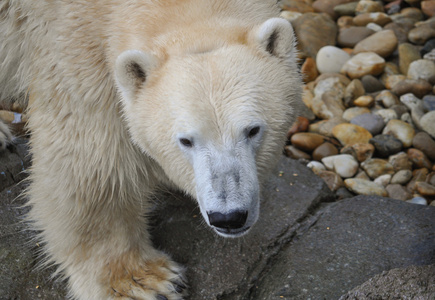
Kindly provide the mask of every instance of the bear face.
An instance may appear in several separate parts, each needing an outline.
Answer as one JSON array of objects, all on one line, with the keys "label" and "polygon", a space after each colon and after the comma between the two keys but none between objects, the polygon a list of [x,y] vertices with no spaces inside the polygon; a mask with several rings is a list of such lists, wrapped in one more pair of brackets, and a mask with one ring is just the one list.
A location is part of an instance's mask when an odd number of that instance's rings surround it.
[{"label": "bear face", "polygon": [[204,47],[199,50],[170,55],[163,60],[153,54],[136,50],[127,50],[119,55],[116,62],[115,76],[121,93],[124,113],[133,142],[160,165],[169,179],[181,189],[197,199],[202,214],[207,223],[221,236],[236,237],[245,234],[254,224],[259,216],[260,188],[267,173],[273,165],[282,149],[285,134],[293,118],[294,103],[300,96],[297,68],[294,63],[295,52],[291,25],[283,19],[271,19],[247,33],[246,43]]}]

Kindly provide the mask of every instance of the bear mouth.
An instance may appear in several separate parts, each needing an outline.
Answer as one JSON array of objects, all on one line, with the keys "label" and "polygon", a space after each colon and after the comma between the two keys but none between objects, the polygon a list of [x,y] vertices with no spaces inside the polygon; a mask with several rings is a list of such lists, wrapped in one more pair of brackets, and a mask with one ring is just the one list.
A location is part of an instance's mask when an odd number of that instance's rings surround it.
[{"label": "bear mouth", "polygon": [[214,230],[220,235],[226,237],[237,237],[243,235],[249,231],[250,227],[240,228],[239,229],[223,228],[213,227]]}]

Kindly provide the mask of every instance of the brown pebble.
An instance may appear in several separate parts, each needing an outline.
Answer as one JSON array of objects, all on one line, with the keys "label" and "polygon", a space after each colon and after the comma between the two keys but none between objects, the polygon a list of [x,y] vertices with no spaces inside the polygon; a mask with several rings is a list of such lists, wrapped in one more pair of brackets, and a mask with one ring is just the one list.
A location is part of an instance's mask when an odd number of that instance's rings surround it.
[{"label": "brown pebble", "polygon": [[407,154],[410,160],[416,168],[424,168],[431,169],[433,165],[432,163],[426,156],[423,152],[419,150],[414,148],[411,148],[407,150]]},{"label": "brown pebble", "polygon": [[350,154],[356,158],[359,162],[362,162],[368,159],[372,158],[375,148],[373,144],[367,143],[357,143],[350,146],[347,146],[341,149],[340,153],[345,154]]},{"label": "brown pebble", "polygon": [[305,159],[310,160],[311,158],[311,156],[303,151],[298,149],[295,147],[291,145],[286,145],[284,149],[285,151],[286,156],[287,156],[294,159]]},{"label": "brown pebble", "polygon": [[307,57],[301,68],[301,70],[303,77],[304,82],[309,82],[313,81],[318,77],[319,73],[317,69],[315,60],[313,58],[309,57]]},{"label": "brown pebble", "polygon": [[412,143],[414,147],[420,150],[430,159],[434,161],[435,161],[435,142],[430,136],[430,135],[425,132],[418,132],[414,137]]},{"label": "brown pebble", "polygon": [[324,142],[324,138],[322,135],[314,133],[306,132],[302,132],[298,133],[295,133],[291,138],[291,143],[296,147],[304,151],[312,151]]},{"label": "brown pebble", "polygon": [[340,124],[336,126],[332,129],[332,133],[334,137],[338,139],[343,146],[352,145],[358,143],[368,143],[373,136],[364,128],[354,124],[344,123],[345,124]]},{"label": "brown pebble", "polygon": [[416,182],[425,182],[429,173],[429,170],[425,168],[420,168],[422,169],[417,169],[413,171],[413,177],[409,183],[406,186],[408,190],[408,191],[413,192],[415,191],[415,186]]},{"label": "brown pebble", "polygon": [[335,191],[341,187],[345,186],[344,185],[344,183],[341,177],[337,174],[331,171],[322,171],[318,173],[318,176],[322,178],[328,186],[331,191]]},{"label": "brown pebble", "polygon": [[322,144],[315,149],[312,154],[314,160],[321,161],[321,159],[325,157],[334,155],[338,154],[338,149],[332,144],[328,142],[326,142]]},{"label": "brown pebble", "polygon": [[435,186],[425,182],[416,182],[415,187],[416,191],[423,196],[435,196]]},{"label": "brown pebble", "polygon": [[386,189],[390,198],[396,199],[404,201],[412,198],[412,194],[409,193],[406,188],[399,184],[390,184],[388,185],[387,185]]},{"label": "brown pebble", "polygon": [[287,140],[290,140],[292,135],[298,132],[304,132],[308,130],[308,127],[310,123],[308,119],[304,117],[300,116],[296,119],[296,121],[295,122],[289,130],[287,134]]}]

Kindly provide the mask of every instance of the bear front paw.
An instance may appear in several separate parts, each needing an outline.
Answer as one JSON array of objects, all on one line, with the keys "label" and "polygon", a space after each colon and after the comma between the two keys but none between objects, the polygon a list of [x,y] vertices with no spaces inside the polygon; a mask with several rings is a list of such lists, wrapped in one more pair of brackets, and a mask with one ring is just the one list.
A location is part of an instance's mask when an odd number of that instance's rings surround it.
[{"label": "bear front paw", "polygon": [[140,267],[134,270],[123,270],[117,274],[112,273],[111,288],[114,299],[126,299],[149,300],[177,300],[181,299],[185,296],[186,286],[183,276],[183,269],[165,257],[161,257],[157,259],[147,261]]},{"label": "bear front paw", "polygon": [[13,140],[13,136],[7,125],[2,122],[2,120],[0,120],[0,150],[4,150],[8,144],[12,142]]}]

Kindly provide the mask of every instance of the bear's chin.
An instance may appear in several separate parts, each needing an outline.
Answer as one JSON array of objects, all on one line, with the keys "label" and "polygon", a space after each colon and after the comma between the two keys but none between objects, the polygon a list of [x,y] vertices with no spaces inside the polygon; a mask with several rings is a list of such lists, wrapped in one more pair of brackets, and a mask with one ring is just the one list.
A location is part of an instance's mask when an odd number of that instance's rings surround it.
[{"label": "bear's chin", "polygon": [[212,227],[215,232],[220,236],[227,238],[237,238],[242,236],[248,233],[251,227],[247,227],[238,229],[220,228]]}]

